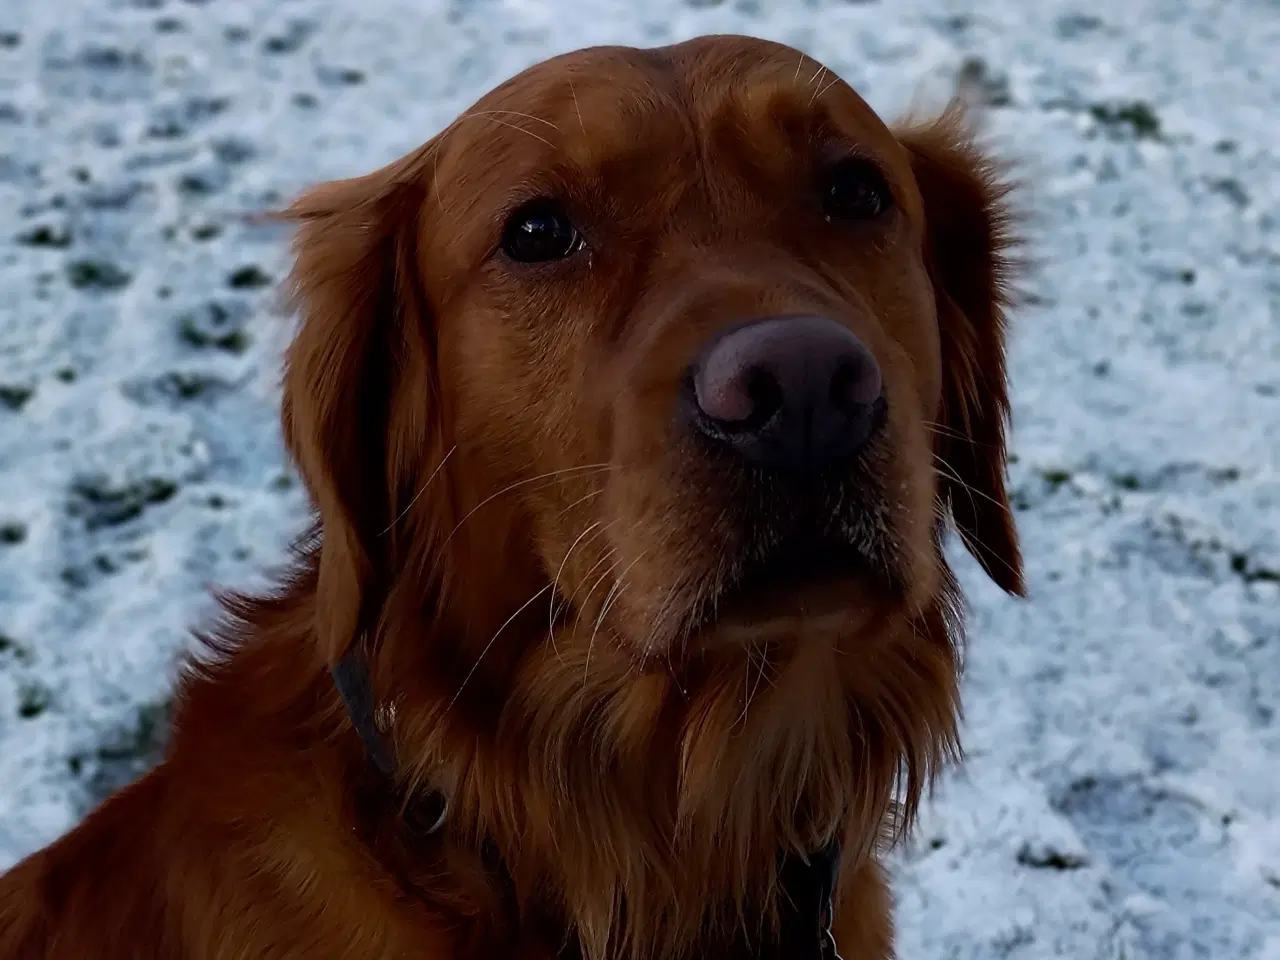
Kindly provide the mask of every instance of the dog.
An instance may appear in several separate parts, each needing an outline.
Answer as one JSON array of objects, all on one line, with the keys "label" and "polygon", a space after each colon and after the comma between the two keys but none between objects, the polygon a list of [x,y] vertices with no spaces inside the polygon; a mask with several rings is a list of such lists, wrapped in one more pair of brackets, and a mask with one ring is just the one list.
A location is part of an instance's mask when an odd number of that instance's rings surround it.
[{"label": "dog", "polygon": [[283,363],[282,433],[314,506],[316,523],[272,592],[233,596],[182,680],[164,762],[0,879],[0,955],[9,958],[372,958],[652,960],[894,956],[885,851],[904,835],[937,770],[957,756],[962,599],[942,546],[952,529],[999,588],[1022,594],[1021,559],[1004,480],[1009,409],[1004,340],[1018,251],[1005,168],[981,149],[961,107],[889,128],[850,87],[796,50],[762,40],[716,35],[657,49],[593,48],[549,59],[497,87],[421,148],[369,175],[312,188],[283,212],[297,227],[290,291],[299,321]]}]

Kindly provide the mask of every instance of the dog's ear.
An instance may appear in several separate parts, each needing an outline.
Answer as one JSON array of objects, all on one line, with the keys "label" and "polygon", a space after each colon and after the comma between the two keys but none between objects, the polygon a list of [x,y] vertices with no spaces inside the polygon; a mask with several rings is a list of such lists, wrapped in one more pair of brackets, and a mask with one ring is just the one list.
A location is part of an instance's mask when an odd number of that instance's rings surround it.
[{"label": "dog's ear", "polygon": [[434,329],[423,285],[420,236],[424,214],[424,193],[414,156],[368,176],[326,184],[304,194],[280,215],[298,224],[288,293],[300,323],[285,357],[282,406],[283,437],[318,511],[321,533],[316,616],[317,637],[330,664],[337,662],[359,631],[374,625],[395,564],[396,526],[406,491],[422,479],[424,463],[440,446]]},{"label": "dog's ear", "polygon": [[1010,188],[994,161],[977,147],[962,105],[957,102],[932,121],[907,125],[895,133],[908,153],[924,206],[926,263],[934,289],[940,333],[943,386],[935,438],[940,493],[965,544],[995,583],[1011,594],[1024,595],[1021,555],[1006,488],[1006,427],[1009,416],[1005,334],[1015,240],[1007,198]]}]

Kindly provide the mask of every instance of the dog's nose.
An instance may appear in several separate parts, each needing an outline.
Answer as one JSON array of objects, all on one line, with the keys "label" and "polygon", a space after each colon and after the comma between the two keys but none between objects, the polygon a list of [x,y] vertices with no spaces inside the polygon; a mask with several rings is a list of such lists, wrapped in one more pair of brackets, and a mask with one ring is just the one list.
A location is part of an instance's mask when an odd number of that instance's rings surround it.
[{"label": "dog's nose", "polygon": [[798,472],[812,472],[860,452],[884,418],[883,382],[880,368],[868,347],[850,330],[830,318],[819,316],[782,316],[758,320],[730,329],[709,343],[691,369],[692,401],[690,409],[691,426],[705,437],[761,468]]}]

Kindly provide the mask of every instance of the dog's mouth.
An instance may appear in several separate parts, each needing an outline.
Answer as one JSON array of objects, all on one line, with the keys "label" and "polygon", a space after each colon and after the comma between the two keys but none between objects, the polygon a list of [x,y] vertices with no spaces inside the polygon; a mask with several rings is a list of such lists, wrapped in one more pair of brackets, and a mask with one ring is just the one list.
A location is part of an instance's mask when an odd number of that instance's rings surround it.
[{"label": "dog's mouth", "polygon": [[734,567],[714,588],[696,615],[695,628],[704,630],[721,625],[760,626],[780,619],[833,616],[853,609],[869,590],[881,593],[894,589],[892,574],[876,549],[834,537],[794,538],[767,550],[755,552]]}]

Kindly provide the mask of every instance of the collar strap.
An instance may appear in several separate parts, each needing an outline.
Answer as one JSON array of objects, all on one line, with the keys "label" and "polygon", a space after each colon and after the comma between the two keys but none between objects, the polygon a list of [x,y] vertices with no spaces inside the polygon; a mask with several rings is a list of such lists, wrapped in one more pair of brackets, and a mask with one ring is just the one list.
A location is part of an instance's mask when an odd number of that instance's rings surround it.
[{"label": "collar strap", "polygon": [[385,778],[395,779],[395,761],[392,746],[377,727],[375,706],[368,669],[363,659],[353,646],[331,670],[332,679],[345,707],[351,723],[361,740],[372,764]]},{"label": "collar strap", "polygon": [[[393,745],[378,727],[372,687],[366,664],[354,644],[331,670],[331,676],[353,727],[363,743],[367,757],[393,794],[400,793],[396,778],[396,765]],[[401,818],[417,834],[428,835],[437,831],[443,826],[447,812],[447,799],[441,792],[434,791],[403,805]]]},{"label": "collar strap", "polygon": [[825,847],[805,858],[795,855],[788,856],[783,864],[779,879],[783,891],[784,903],[779,947],[783,950],[780,956],[818,960],[841,960],[833,934],[834,906],[841,852],[839,840],[834,838]]},{"label": "collar strap", "polygon": [[827,960],[843,960],[839,953],[833,930],[836,888],[838,884],[841,850],[841,846],[838,838],[833,838],[810,866],[810,872],[817,874],[820,894],[819,898],[820,908],[818,914],[819,942],[818,955]]}]

